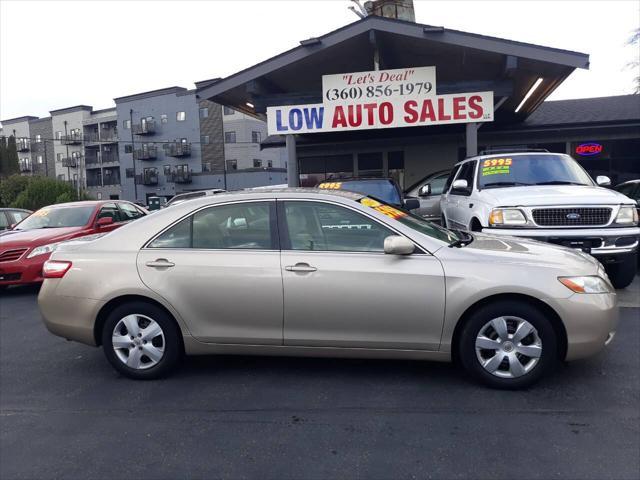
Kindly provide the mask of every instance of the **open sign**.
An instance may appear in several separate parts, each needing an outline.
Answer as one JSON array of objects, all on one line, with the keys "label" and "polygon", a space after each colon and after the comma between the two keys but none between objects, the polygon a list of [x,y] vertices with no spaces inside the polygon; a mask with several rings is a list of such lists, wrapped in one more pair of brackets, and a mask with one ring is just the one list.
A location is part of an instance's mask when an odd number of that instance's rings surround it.
[{"label": "open sign", "polygon": [[599,154],[603,151],[603,145],[596,143],[585,143],[577,146],[575,150],[575,154],[582,156],[591,156]]}]

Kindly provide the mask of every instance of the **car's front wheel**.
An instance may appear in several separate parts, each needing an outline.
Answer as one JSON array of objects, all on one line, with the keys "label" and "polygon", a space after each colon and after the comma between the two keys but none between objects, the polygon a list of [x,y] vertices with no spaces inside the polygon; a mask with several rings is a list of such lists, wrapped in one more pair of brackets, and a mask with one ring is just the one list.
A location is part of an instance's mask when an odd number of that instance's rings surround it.
[{"label": "car's front wheel", "polygon": [[558,354],[556,333],[551,322],[542,311],[525,302],[510,300],[484,305],[470,315],[463,327],[459,337],[458,354],[460,361],[466,370],[476,379],[492,387],[506,389],[515,389],[526,388],[538,380],[556,363]]},{"label": "car's front wheel", "polygon": [[162,309],[154,305],[143,302],[130,302],[117,307],[107,316],[102,333],[102,343],[105,355],[114,368],[125,376],[136,379],[155,379],[165,375],[176,366],[182,355],[181,333],[174,319]]},{"label": "car's front wheel", "polygon": [[605,268],[613,286],[617,289],[623,289],[630,285],[633,281],[637,272],[637,253],[629,255],[621,261],[611,264],[607,264]]}]

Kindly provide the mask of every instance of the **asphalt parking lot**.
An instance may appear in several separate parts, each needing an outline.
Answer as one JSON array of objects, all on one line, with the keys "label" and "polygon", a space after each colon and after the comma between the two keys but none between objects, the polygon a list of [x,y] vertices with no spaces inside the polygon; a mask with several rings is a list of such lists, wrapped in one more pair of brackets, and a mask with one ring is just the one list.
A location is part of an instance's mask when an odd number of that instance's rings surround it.
[{"label": "asphalt parking lot", "polygon": [[590,360],[560,366],[557,372],[529,391],[509,392],[490,390],[472,383],[452,365],[419,362],[248,357],[205,357],[188,359],[172,377],[161,381],[137,382],[120,377],[106,362],[101,351],[49,335],[38,316],[35,289],[13,289],[0,296],[0,475],[1,479],[62,478],[272,478],[277,479],[298,478],[462,478],[525,479],[544,478],[640,478],[640,283],[637,278],[632,288],[621,295],[621,320],[616,340],[606,352]]}]

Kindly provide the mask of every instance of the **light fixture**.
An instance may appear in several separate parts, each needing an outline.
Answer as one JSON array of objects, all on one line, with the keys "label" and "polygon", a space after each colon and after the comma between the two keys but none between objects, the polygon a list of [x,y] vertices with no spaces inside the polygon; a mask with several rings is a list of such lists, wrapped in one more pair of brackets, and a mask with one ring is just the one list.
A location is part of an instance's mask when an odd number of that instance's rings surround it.
[{"label": "light fixture", "polygon": [[254,108],[254,104],[250,103],[251,102],[246,102],[246,106],[251,107],[249,108]]},{"label": "light fixture", "polygon": [[533,93],[539,86],[542,83],[543,79],[542,77],[539,77],[533,85],[529,90],[523,99],[515,110],[515,113],[518,113],[519,111],[525,103]]}]

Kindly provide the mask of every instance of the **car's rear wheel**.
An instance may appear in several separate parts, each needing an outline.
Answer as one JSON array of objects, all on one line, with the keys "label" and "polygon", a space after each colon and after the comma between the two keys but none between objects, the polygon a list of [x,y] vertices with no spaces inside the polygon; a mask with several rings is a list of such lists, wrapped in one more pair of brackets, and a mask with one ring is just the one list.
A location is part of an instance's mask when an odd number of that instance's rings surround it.
[{"label": "car's rear wheel", "polygon": [[637,272],[637,262],[636,253],[629,255],[621,261],[616,263],[606,265],[605,268],[613,286],[617,289],[627,288],[633,281]]},{"label": "car's rear wheel", "polygon": [[154,305],[143,302],[132,302],[116,307],[108,316],[103,327],[102,338],[102,343],[105,355],[114,368],[125,376],[136,379],[155,379],[165,375],[176,366],[182,355],[181,333],[174,319],[162,309]]},{"label": "car's rear wheel", "polygon": [[558,354],[556,333],[551,322],[540,310],[525,302],[510,300],[485,305],[476,310],[467,320],[459,336],[458,353],[460,361],[466,370],[476,379],[494,388],[511,389],[526,388],[537,381],[556,363]]}]

